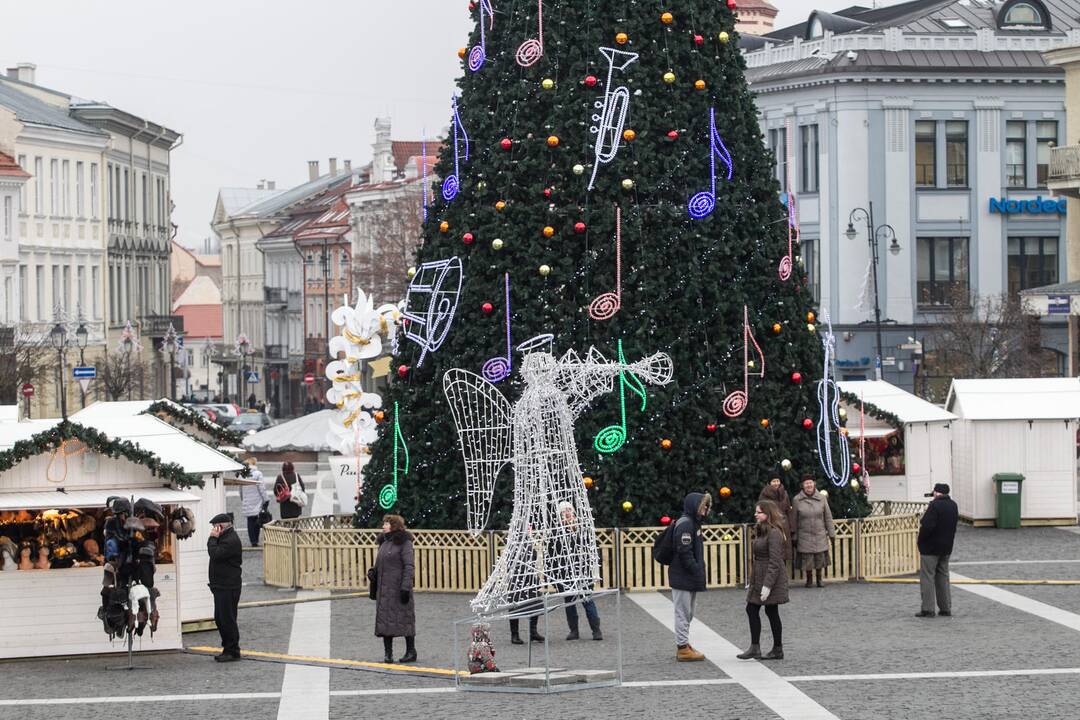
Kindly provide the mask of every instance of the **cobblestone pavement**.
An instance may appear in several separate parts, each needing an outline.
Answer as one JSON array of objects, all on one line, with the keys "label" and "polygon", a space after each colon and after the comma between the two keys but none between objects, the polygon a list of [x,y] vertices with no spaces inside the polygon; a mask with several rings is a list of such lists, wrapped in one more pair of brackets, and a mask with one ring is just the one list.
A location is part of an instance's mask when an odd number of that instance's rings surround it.
[{"label": "cobblestone pavement", "polygon": [[[1074,718],[1080,705],[1080,631],[953,586],[953,618],[916,619],[918,588],[913,584],[836,583],[821,589],[791,588],[791,602],[782,608],[786,660],[766,666],[842,720],[918,720],[935,718]],[[549,713],[569,717],[640,717],[672,713],[723,719],[770,720],[779,717],[764,698],[724,675],[714,663],[675,664],[672,633],[626,596],[621,601],[624,678],[630,686],[544,696],[454,692],[448,680],[335,669],[328,672],[325,687],[312,689],[329,705],[329,718],[369,717],[386,711],[403,718],[532,718]],[[75,718],[80,720],[151,715],[196,716],[203,720],[276,717],[286,664],[250,661],[221,666],[202,656],[177,653],[140,656],[138,662],[152,669],[128,673],[106,671],[118,658],[83,658],[3,663],[0,690],[0,719]],[[955,571],[972,578],[1080,578],[1080,549],[1080,535],[1049,529],[995,530],[962,528],[958,535],[953,561]],[[588,641],[587,622],[581,612],[582,641],[567,642],[564,610],[557,608],[541,626],[556,666],[615,667],[617,644],[615,599],[607,596],[599,601],[605,641]],[[452,622],[468,616],[468,595],[420,594],[418,598],[418,648],[422,665],[449,668],[465,649],[452,647]],[[373,636],[374,603],[362,597],[330,601],[329,654],[335,658],[381,661],[381,641]],[[288,653],[296,605],[245,608],[241,612],[242,645],[247,649]],[[711,590],[698,599],[697,619],[731,643],[743,647],[748,641],[744,590]],[[1016,597],[1032,599],[1080,615],[1080,586],[1001,586]],[[296,595],[260,585],[261,553],[246,552],[244,601],[290,598]],[[499,665],[511,667],[528,664],[527,646],[510,646],[505,620],[492,627]],[[143,702],[105,703],[79,700],[66,704],[3,704],[21,700],[93,699],[108,696],[142,697]],[[186,645],[217,645],[217,632],[186,634]],[[532,664],[542,663],[543,645],[533,645]],[[915,678],[914,673],[949,673],[950,677]],[[771,640],[766,622],[762,644]],[[1062,674],[1037,674],[1050,668]],[[394,654],[404,652],[400,639]]]}]

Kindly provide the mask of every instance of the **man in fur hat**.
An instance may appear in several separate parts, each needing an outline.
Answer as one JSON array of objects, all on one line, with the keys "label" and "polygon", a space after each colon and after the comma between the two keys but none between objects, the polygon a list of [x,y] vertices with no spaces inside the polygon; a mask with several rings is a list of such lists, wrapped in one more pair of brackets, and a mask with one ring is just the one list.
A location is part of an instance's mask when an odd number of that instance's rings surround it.
[{"label": "man in fur hat", "polygon": [[221,513],[211,519],[212,528],[207,543],[209,558],[209,586],[214,598],[214,619],[221,636],[223,652],[214,658],[219,662],[231,662],[241,659],[237,618],[242,582],[242,547],[240,539],[233,527],[233,514]]}]

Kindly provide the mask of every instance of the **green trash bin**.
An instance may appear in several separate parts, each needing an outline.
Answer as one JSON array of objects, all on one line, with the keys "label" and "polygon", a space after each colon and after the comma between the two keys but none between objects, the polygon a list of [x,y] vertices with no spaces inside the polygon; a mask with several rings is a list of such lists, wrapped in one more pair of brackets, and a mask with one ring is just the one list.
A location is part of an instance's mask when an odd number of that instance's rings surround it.
[{"label": "green trash bin", "polygon": [[1021,524],[1021,500],[1022,484],[1025,478],[1022,474],[1014,473],[996,473],[993,477],[996,494],[996,528],[1019,528]]}]

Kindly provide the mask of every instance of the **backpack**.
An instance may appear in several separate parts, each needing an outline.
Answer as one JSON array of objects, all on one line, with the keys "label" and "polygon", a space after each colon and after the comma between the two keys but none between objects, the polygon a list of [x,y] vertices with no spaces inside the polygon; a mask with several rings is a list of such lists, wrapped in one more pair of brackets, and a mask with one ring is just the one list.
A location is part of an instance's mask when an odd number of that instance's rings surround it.
[{"label": "backpack", "polygon": [[658,563],[665,566],[669,566],[675,558],[674,531],[677,521],[672,521],[654,540],[652,548],[652,558]]}]

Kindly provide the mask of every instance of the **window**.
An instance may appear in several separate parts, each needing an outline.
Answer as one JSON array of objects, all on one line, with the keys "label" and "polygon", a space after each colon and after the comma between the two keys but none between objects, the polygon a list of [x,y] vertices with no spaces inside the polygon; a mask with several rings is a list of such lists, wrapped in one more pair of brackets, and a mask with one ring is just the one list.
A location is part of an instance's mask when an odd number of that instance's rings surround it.
[{"label": "window", "polygon": [[86,307],[85,267],[79,265],[76,270],[76,305],[79,317],[83,317]]},{"label": "window", "polygon": [[1026,121],[1006,121],[1006,186],[1011,187],[1026,187]]},{"label": "window", "polygon": [[13,281],[11,277],[6,277],[4,280],[4,288],[3,321],[6,323],[11,323],[13,319],[12,317]]},{"label": "window", "polygon": [[76,217],[80,218],[84,218],[85,204],[83,195],[84,191],[84,163],[80,161],[76,163],[75,191],[76,207]]},{"label": "window", "polygon": [[61,191],[62,203],[62,215],[69,218],[71,214],[70,207],[70,185],[71,181],[70,170],[70,161],[64,160],[62,164],[62,187]]},{"label": "window", "polygon": [[808,283],[812,297],[815,303],[820,299],[819,292],[819,263],[818,240],[814,239],[801,239],[799,247],[800,257],[806,273]]},{"label": "window", "polygon": [[917,187],[936,187],[936,121],[915,121],[915,170]]},{"label": "window", "polygon": [[1016,298],[1021,290],[1052,284],[1058,282],[1058,251],[1059,239],[1055,237],[1009,237],[1008,242],[1008,290],[1010,297]]},{"label": "window", "polygon": [[20,321],[25,322],[29,321],[28,284],[28,273],[26,265],[19,265],[19,295],[20,305],[19,313]]},{"label": "window", "polygon": [[95,266],[91,268],[91,287],[92,295],[89,304],[91,311],[90,318],[94,320],[100,319],[99,313],[100,309],[98,304],[100,295],[100,278],[99,267]]},{"label": "window", "polygon": [[115,207],[113,213],[114,220],[119,221],[123,219],[121,212],[122,205],[121,186],[121,175],[119,167],[115,167],[115,186],[113,195],[115,202]]},{"label": "window", "polygon": [[920,237],[917,241],[917,262],[918,270],[917,285],[918,305],[933,306],[950,304],[956,296],[966,292],[968,288],[968,238],[932,237]]},{"label": "window", "polygon": [[788,192],[787,177],[787,135],[786,128],[776,128],[769,130],[770,148],[772,149],[775,161],[775,175],[780,185],[781,191]]},{"label": "window", "polygon": [[107,192],[108,214],[108,219],[111,220],[115,219],[113,182],[113,167],[112,163],[107,163]]},{"label": "window", "polygon": [[118,275],[116,267],[110,263],[108,270],[108,282],[109,286],[108,291],[109,303],[110,321],[114,324],[118,324],[120,321]]},{"label": "window", "polygon": [[1023,2],[1019,2],[1006,9],[1004,15],[1002,26],[1028,26],[1043,27],[1045,23],[1040,12],[1034,5]]},{"label": "window", "polygon": [[44,214],[44,173],[43,158],[39,157],[35,157],[34,165],[35,187],[35,214],[40,216]]},{"label": "window", "polygon": [[946,151],[946,173],[947,187],[967,187],[968,183],[968,123],[964,120],[945,121]]},{"label": "window", "polygon": [[71,267],[65,264],[62,268],[62,292],[63,308],[66,311],[72,307],[71,298]]},{"label": "window", "polygon": [[142,195],[141,200],[141,222],[147,225],[150,221],[149,216],[149,185],[147,176],[144,172],[141,176],[141,191]]},{"label": "window", "polygon": [[99,218],[99,199],[98,176],[98,166],[95,162],[90,164],[90,194],[91,216],[94,220]]},{"label": "window", "polygon": [[8,241],[12,240],[12,196],[5,196],[3,204],[3,233],[4,239]]},{"label": "window", "polygon": [[819,189],[819,147],[818,124],[805,125],[800,128],[801,134],[801,192],[808,193],[817,193]]},{"label": "window", "polygon": [[[27,207],[26,192],[26,183],[23,183],[20,187],[20,201],[19,212],[24,213]],[[17,160],[19,167],[25,170],[27,166],[26,163],[26,154],[19,154]]]},{"label": "window", "polygon": [[130,213],[132,204],[130,200],[130,179],[129,170],[125,167],[123,174],[123,206],[121,214],[125,222],[130,222],[131,218]]},{"label": "window", "polygon": [[59,265],[52,265],[52,300],[53,320],[58,319],[57,314],[61,306],[61,277]]},{"label": "window", "polygon": [[38,321],[46,321],[45,306],[45,269],[43,265],[37,265],[35,274],[36,286],[35,294],[37,317]]},{"label": "window", "polygon": [[965,21],[959,18],[941,18],[937,21],[947,28],[952,29],[961,29],[970,28],[970,25]]},{"label": "window", "polygon": [[1036,158],[1037,184],[1040,188],[1046,186],[1050,161],[1051,149],[1057,144],[1057,121],[1037,121],[1036,126]]},{"label": "window", "polygon": [[49,213],[54,216],[58,215],[60,209],[59,204],[59,161],[53,158],[50,162],[50,196]]}]

